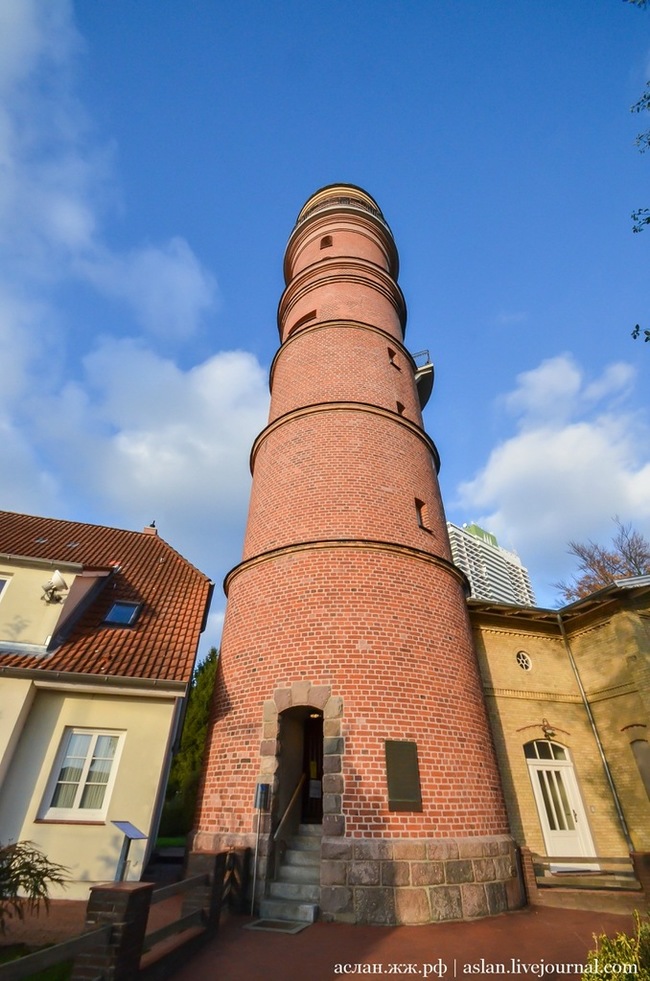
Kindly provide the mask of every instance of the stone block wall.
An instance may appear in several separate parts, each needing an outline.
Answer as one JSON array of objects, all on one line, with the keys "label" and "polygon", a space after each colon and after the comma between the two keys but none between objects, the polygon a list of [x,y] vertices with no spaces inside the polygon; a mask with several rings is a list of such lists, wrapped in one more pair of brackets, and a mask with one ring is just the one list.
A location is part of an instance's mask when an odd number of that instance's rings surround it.
[{"label": "stone block wall", "polygon": [[509,836],[456,839],[394,839],[324,838],[322,846],[321,882],[321,916],[324,921],[369,924],[420,924],[439,921],[470,919],[521,907],[525,901],[514,844]]}]

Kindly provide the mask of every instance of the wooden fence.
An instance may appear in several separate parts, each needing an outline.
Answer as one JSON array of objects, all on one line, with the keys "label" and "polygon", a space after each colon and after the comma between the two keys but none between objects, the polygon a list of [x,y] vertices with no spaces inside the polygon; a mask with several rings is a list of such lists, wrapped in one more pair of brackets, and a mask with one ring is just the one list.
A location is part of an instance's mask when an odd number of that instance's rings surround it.
[{"label": "wooden fence", "polygon": [[[163,981],[217,933],[224,894],[237,895],[247,887],[242,879],[247,867],[247,854],[234,852],[214,854],[192,853],[188,858],[186,879],[155,890],[153,883],[137,882],[108,883],[92,888],[86,911],[86,931],[80,936],[0,966],[0,981],[25,981],[41,970],[67,962],[73,962],[71,981],[100,981],[116,977],[123,981]],[[151,906],[181,895],[180,915],[168,923],[146,933]]]}]

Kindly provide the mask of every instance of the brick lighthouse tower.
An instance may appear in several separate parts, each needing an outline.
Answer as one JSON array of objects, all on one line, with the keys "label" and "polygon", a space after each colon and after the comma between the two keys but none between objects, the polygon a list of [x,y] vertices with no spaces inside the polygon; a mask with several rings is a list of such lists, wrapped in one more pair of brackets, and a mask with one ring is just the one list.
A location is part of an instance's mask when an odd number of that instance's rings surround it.
[{"label": "brick lighthouse tower", "polygon": [[[412,923],[486,915],[520,904],[514,856],[465,604],[463,575],[452,564],[437,476],[437,450],[423,428],[414,361],[402,344],[407,310],[397,281],[398,257],[392,234],[375,201],[357,186],[335,185],[322,188],[303,206],[288,242],[284,266],[286,287],[277,311],[281,345],[271,366],[271,418],[251,449],[253,483],[243,559],[225,578],[228,603],[194,847],[205,851],[246,846],[256,850],[256,897],[265,916],[373,923]],[[268,808],[255,809],[257,784],[270,788]]]}]

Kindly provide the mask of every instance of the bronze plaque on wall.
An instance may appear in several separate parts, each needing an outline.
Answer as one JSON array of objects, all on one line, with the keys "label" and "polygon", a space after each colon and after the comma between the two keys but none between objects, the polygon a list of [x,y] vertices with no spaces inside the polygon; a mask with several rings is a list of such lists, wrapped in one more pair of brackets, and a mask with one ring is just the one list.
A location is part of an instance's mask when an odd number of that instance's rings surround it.
[{"label": "bronze plaque on wall", "polygon": [[389,803],[389,811],[422,811],[422,803],[417,750],[417,744],[411,741],[385,740],[386,767]]}]

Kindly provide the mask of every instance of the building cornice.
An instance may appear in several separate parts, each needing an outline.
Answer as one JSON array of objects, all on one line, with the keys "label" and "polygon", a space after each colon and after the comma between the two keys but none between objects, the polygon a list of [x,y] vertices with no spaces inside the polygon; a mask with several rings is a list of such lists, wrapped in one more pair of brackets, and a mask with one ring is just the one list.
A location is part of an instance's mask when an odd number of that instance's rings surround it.
[{"label": "building cornice", "polygon": [[407,556],[443,569],[456,579],[466,593],[470,587],[463,572],[447,560],[428,552],[409,546],[390,542],[359,539],[335,539],[333,540],[319,540],[297,543],[270,550],[242,561],[227,574],[224,580],[224,591],[227,597],[232,581],[241,574],[257,566],[280,557],[293,555],[298,553],[345,549],[356,551],[363,550],[378,551]]},{"label": "building cornice", "polygon": [[325,412],[353,411],[367,413],[384,418],[406,429],[426,446],[432,457],[436,471],[440,470],[440,459],[436,446],[427,433],[415,423],[396,412],[364,402],[337,401],[305,406],[292,410],[278,417],[263,430],[254,441],[250,456],[250,470],[254,473],[255,458],[263,442],[275,431],[284,425],[309,415]]},{"label": "building cornice", "polygon": [[507,698],[523,700],[532,700],[558,702],[580,703],[583,701],[578,693],[574,695],[565,693],[531,690],[523,690],[519,689],[484,686],[484,691],[487,696],[497,698]]},{"label": "building cornice", "polygon": [[348,328],[354,330],[360,330],[370,332],[379,335],[389,346],[398,350],[409,362],[414,374],[418,371],[418,367],[410,352],[401,341],[395,338],[393,334],[377,326],[361,321],[334,319],[336,320],[309,321],[292,332],[278,349],[272,361],[269,376],[269,389],[272,390],[276,365],[280,357],[290,344],[309,333],[322,330]]},{"label": "building cornice", "polygon": [[390,301],[398,316],[402,332],[404,334],[407,317],[406,303],[402,291],[394,278],[387,272],[372,262],[354,257],[339,256],[324,261],[317,266],[312,265],[307,267],[291,280],[283,293],[279,303],[277,318],[279,332],[282,340],[286,321],[293,307],[309,293],[324,286],[335,286],[339,289],[342,283],[350,283],[374,289]]}]

